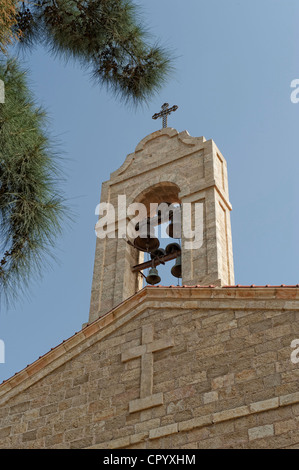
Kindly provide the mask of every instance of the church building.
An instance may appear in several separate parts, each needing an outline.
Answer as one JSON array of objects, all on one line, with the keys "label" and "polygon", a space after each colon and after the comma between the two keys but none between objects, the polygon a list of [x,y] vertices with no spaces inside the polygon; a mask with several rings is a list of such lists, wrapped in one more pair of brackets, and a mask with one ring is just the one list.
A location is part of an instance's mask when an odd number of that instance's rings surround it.
[{"label": "church building", "polygon": [[[166,125],[167,105],[164,109],[164,127],[142,139],[135,150],[102,186],[101,202],[115,208],[116,220],[109,226],[105,237],[97,236],[89,318],[81,330],[0,385],[0,448],[63,448],[106,449],[299,448],[299,362],[295,360],[291,344],[299,335],[299,285],[275,286],[235,285],[227,169],[226,160],[213,140],[190,136],[187,131],[180,132]],[[152,212],[152,206],[165,203],[167,207],[180,208],[181,230],[177,239],[169,239],[166,247],[160,246],[151,229],[145,238],[129,238],[124,230],[134,215],[126,209],[134,207],[137,202],[146,208],[146,224],[153,219],[159,225],[161,218]],[[167,264],[181,285],[160,285],[159,268]],[[184,207],[191,221],[189,232],[183,231]],[[198,236],[198,243],[190,241],[190,232]],[[168,233],[175,229],[175,221],[170,220]],[[120,209],[120,195],[127,206]],[[196,226],[196,217],[200,219],[200,226]]]}]

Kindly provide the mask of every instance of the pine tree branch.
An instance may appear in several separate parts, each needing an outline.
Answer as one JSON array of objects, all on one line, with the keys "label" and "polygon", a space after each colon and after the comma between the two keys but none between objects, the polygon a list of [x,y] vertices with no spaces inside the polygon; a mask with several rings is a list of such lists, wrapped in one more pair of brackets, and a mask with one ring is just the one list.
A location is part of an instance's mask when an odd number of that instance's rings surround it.
[{"label": "pine tree branch", "polygon": [[0,61],[0,78],[5,80],[6,90],[6,98],[5,103],[0,105],[0,120],[3,124],[0,128],[0,291],[11,301],[16,293],[26,289],[33,276],[40,276],[42,267],[48,262],[56,239],[61,230],[61,221],[66,215],[63,197],[59,188],[57,178],[60,172],[56,166],[50,141],[47,135],[45,125],[45,113],[37,107],[27,86],[24,72],[17,66],[16,62],[11,60],[6,63]]}]

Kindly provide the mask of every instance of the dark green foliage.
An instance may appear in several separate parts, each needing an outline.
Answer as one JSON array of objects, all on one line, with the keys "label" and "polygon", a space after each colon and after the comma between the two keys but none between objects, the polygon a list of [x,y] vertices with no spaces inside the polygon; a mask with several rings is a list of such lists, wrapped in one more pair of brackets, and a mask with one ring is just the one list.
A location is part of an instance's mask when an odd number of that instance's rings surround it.
[{"label": "dark green foliage", "polygon": [[0,105],[0,293],[10,297],[14,295],[18,295],[21,288],[25,289],[33,274],[38,273],[51,252],[51,248],[60,229],[59,220],[64,211],[61,193],[56,186],[59,177],[46,132],[45,114],[41,109],[36,107],[26,82],[25,72],[21,71],[14,60],[6,62],[0,62],[0,78],[5,82],[5,103]]},{"label": "dark green foliage", "polygon": [[72,57],[80,60],[83,66],[91,67],[95,78],[126,100],[132,100],[136,103],[144,101],[161,87],[170,69],[170,60],[168,54],[161,48],[157,46],[150,47],[147,43],[147,34],[138,22],[137,10],[130,0],[40,0],[36,1],[26,0],[22,5],[17,17],[18,22],[16,27],[22,31],[21,42],[25,45],[31,45],[38,41],[46,44],[53,52],[61,54],[67,58]]},{"label": "dark green foliage", "polygon": [[[60,227],[60,218],[64,210],[60,190],[56,186],[58,175],[45,126],[45,113],[36,106],[26,83],[25,73],[20,70],[15,61],[4,62],[0,61],[0,77],[5,83],[5,103],[0,105],[0,294],[18,296],[21,288],[25,289],[34,274],[39,273],[49,255]],[[18,37],[21,44],[25,47],[43,43],[51,51],[64,57],[78,59],[85,69],[89,68],[96,80],[125,100],[136,104],[147,101],[163,84],[171,67],[169,55],[161,47],[149,45],[146,31],[139,24],[137,8],[130,0],[15,0],[13,13],[0,1],[5,13],[6,30],[0,33],[0,50],[4,51],[10,39]]]}]

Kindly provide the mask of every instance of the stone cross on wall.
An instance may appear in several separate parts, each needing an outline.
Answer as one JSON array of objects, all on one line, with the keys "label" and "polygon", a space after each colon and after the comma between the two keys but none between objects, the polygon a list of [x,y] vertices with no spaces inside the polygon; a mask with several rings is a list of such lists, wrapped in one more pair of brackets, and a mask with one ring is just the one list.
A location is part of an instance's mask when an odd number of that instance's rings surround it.
[{"label": "stone cross on wall", "polygon": [[140,346],[134,347],[122,353],[121,359],[123,363],[139,357],[141,358],[141,370],[140,393],[140,398],[129,402],[129,412],[132,413],[163,404],[163,394],[161,393],[153,394],[153,353],[159,351],[173,347],[173,339],[165,338],[154,341],[153,339],[154,335],[154,329],[153,325],[147,325],[142,327],[142,343]]}]

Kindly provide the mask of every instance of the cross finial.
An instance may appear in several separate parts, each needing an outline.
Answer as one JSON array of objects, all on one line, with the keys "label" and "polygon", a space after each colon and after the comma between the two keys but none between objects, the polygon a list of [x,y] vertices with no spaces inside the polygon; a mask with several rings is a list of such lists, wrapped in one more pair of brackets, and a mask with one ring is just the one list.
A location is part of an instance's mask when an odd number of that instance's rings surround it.
[{"label": "cross finial", "polygon": [[168,115],[177,110],[179,106],[175,105],[170,108],[168,103],[164,103],[161,108],[162,109],[159,113],[155,113],[152,117],[152,119],[162,118],[163,122],[163,128],[166,128],[167,126],[167,121]]}]

